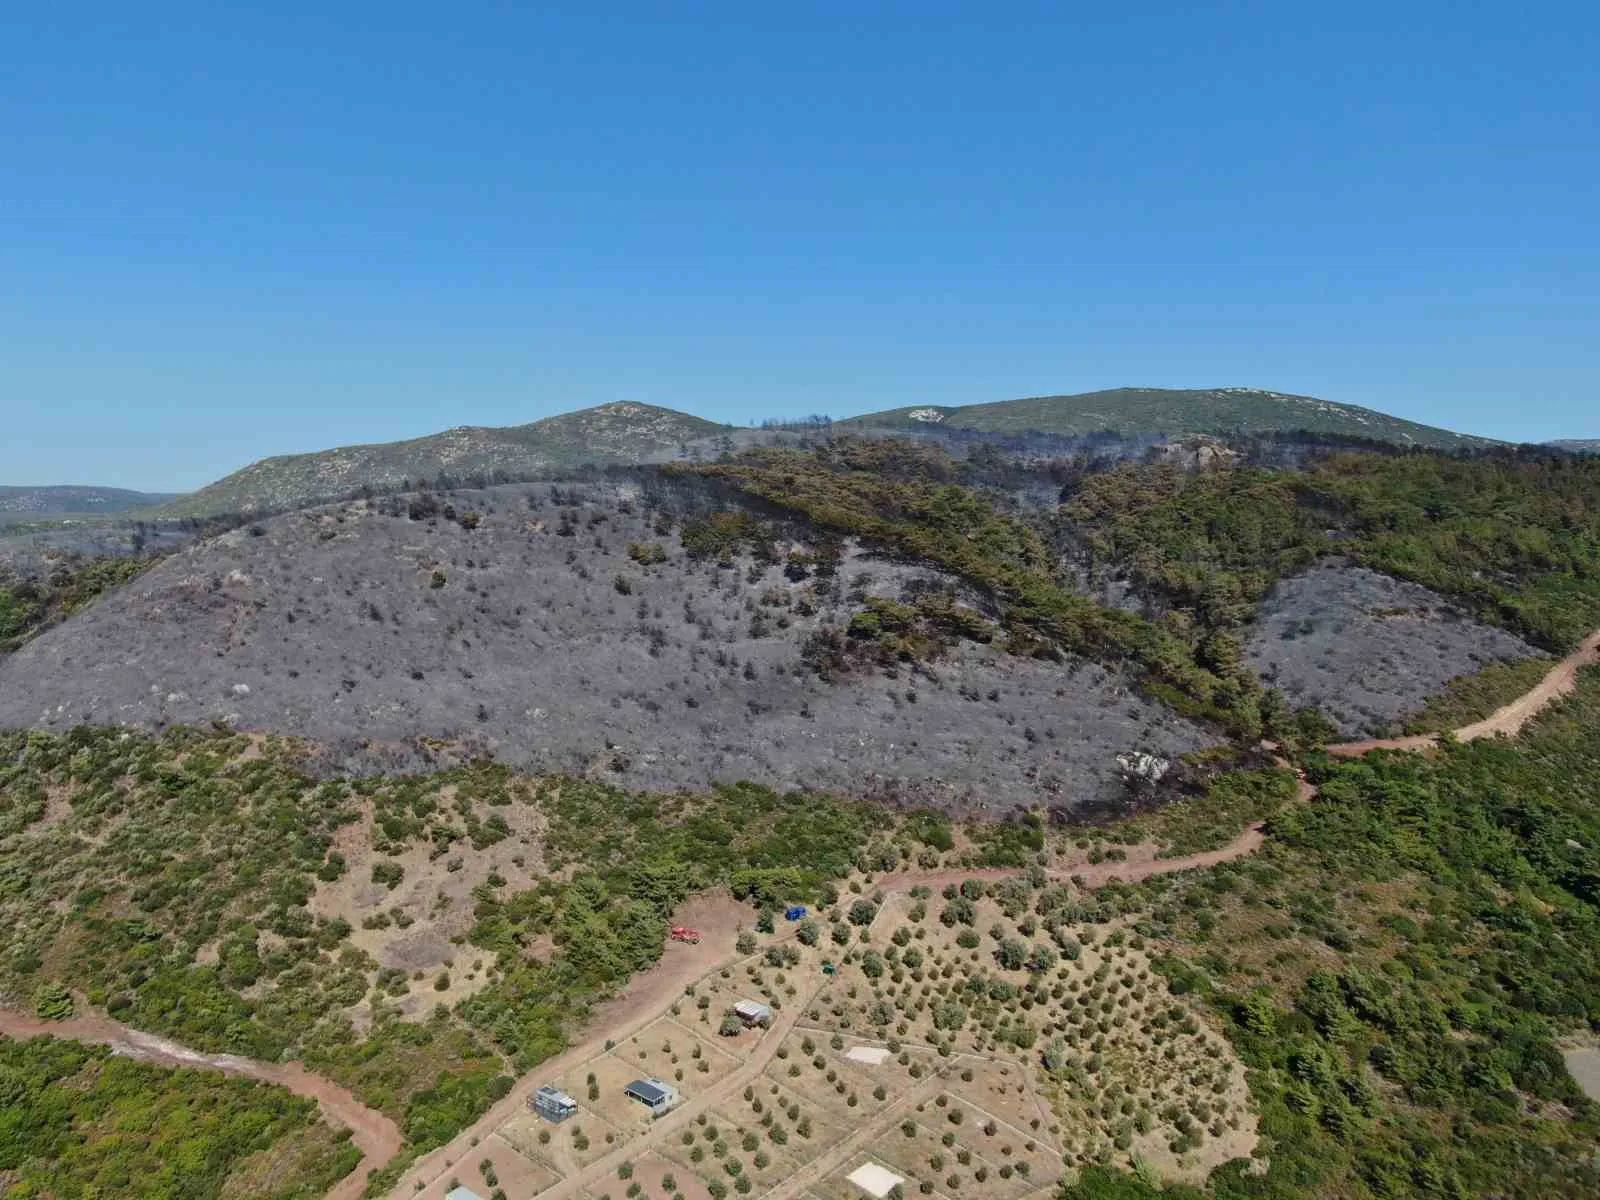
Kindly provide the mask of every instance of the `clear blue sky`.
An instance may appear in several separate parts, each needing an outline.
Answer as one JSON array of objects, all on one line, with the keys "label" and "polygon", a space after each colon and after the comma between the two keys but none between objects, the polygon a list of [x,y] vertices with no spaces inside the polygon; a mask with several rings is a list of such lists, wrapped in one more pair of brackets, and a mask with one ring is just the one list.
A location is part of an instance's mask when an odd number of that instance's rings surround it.
[{"label": "clear blue sky", "polygon": [[1228,4],[430,5],[393,1],[310,5],[5,5],[0,20],[0,483],[90,482],[157,489],[193,487],[261,455],[421,434],[455,424],[509,424],[612,399],[640,399],[727,420],[1002,398],[1112,386],[1258,385],[1369,405],[1420,420],[1511,439],[1600,434],[1600,7],[1592,3]]}]

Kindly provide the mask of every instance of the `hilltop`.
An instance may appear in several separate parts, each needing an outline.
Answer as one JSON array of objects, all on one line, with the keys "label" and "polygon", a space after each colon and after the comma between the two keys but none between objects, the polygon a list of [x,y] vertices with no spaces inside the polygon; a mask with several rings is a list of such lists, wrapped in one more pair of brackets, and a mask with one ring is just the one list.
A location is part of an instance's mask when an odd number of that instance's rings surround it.
[{"label": "hilltop", "polygon": [[1493,446],[1493,441],[1422,425],[1363,408],[1313,398],[1245,388],[1183,390],[1127,389],[952,407],[906,407],[865,414],[837,422],[820,421],[755,429],[721,424],[676,410],[630,402],[610,403],[508,428],[465,426],[406,441],[357,445],[261,460],[160,508],[155,515],[166,518],[201,518],[281,512],[373,492],[393,492],[425,481],[459,485],[559,477],[583,466],[632,465],[704,460],[766,444],[804,444],[827,436],[830,430],[865,437],[914,435],[953,447],[970,445],[979,434],[1005,435],[1013,443],[1037,434],[1058,440],[1046,449],[1055,457],[1072,451],[1068,439],[1109,434],[1145,439],[1196,434],[1308,434],[1450,451]]},{"label": "hilltop", "polygon": [[1062,435],[1081,435],[1101,432],[1187,434],[1306,432],[1444,450],[1488,447],[1491,440],[1431,427],[1353,405],[1259,389],[1234,387],[1213,389],[1169,389],[1123,388],[1072,395],[1057,395],[954,407],[912,406],[850,418],[841,425],[896,429],[936,427],[994,433],[1031,432]]},{"label": "hilltop", "polygon": [[447,476],[462,479],[525,478],[580,466],[664,461],[686,453],[687,443],[732,431],[727,427],[683,412],[623,401],[563,414],[524,425],[499,428],[464,426],[406,441],[348,446],[323,451],[262,459],[164,507],[162,517],[200,517],[282,511],[359,494],[362,490],[393,491],[415,482]]}]

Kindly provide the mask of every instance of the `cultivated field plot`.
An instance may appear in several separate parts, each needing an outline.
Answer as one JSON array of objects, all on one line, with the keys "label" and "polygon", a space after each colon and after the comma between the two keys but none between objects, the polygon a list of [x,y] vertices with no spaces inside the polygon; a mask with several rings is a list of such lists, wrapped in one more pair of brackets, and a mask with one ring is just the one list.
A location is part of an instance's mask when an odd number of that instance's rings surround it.
[{"label": "cultivated field plot", "polygon": [[809,1161],[842,1139],[854,1126],[828,1104],[819,1104],[779,1080],[780,1071],[771,1068],[749,1090],[752,1094],[725,1102],[720,1111],[726,1122],[738,1126],[766,1125],[769,1140],[784,1148],[788,1157],[796,1163]]},{"label": "cultivated field plot", "polygon": [[[724,1017],[735,1004],[745,1001],[767,1004],[776,1014],[793,1001],[798,991],[797,980],[781,966],[765,966],[758,956],[700,979],[675,1007],[678,1023],[713,1043],[725,1052],[744,1059],[760,1042],[760,1031],[750,1030],[729,1037],[721,1032]],[[788,958],[799,952],[768,948],[771,953]]]},{"label": "cultivated field plot", "polygon": [[[852,940],[834,975],[807,1007],[798,1036],[846,1047],[846,1038],[876,1039],[895,1056],[889,1062],[909,1074],[887,1092],[899,1096],[934,1063],[982,1129],[994,1123],[1015,1130],[1041,1154],[1063,1157],[1067,1167],[1140,1155],[1170,1177],[1201,1178],[1219,1163],[1250,1152],[1256,1138],[1244,1075],[1225,1040],[1172,995],[1128,930],[1082,923],[1077,893],[1063,884],[1036,889],[1023,877],[988,886],[972,880],[936,893],[889,899],[866,941]],[[820,1105],[840,1086],[814,1071],[803,1071],[791,1085]],[[848,1094],[862,1095],[854,1073],[877,1070],[841,1057],[834,1071]],[[891,1155],[892,1139],[875,1149]]]},{"label": "cultivated field plot", "polygon": [[[712,1200],[713,1194],[704,1181],[663,1157],[651,1153],[629,1164],[629,1174],[626,1180],[614,1174],[605,1182],[585,1191],[582,1195],[588,1200],[658,1200]],[[638,1192],[631,1191],[637,1184]]]},{"label": "cultivated field plot", "polygon": [[642,1074],[635,1067],[609,1053],[585,1064],[557,1080],[555,1086],[576,1098],[581,1107],[577,1116],[554,1128],[551,1143],[571,1157],[567,1160],[578,1166],[585,1166],[638,1136],[650,1126],[652,1116],[639,1102],[625,1095],[623,1089]]},{"label": "cultivated field plot", "polygon": [[469,1161],[460,1164],[444,1177],[415,1194],[419,1200],[441,1200],[458,1183],[472,1189],[482,1196],[488,1196],[498,1187],[508,1196],[533,1196],[558,1183],[560,1176],[546,1165],[530,1159],[509,1142],[496,1135],[485,1140],[473,1153]]},{"label": "cultivated field plot", "polygon": [[[680,1135],[662,1149],[681,1169],[697,1173],[708,1186],[718,1179],[725,1187],[752,1195],[760,1195],[792,1176],[805,1159],[811,1139],[790,1136],[781,1115],[764,1127],[758,1119],[742,1119],[733,1104],[704,1115],[703,1124],[699,1117]],[[739,1184],[741,1177],[748,1182],[748,1190]]]},{"label": "cultivated field plot", "polygon": [[[854,890],[834,907],[754,941],[754,954],[696,980],[660,1017],[551,1081],[578,1100],[579,1114],[558,1126],[523,1111],[499,1126],[493,1141],[527,1159],[525,1195],[675,1197],[854,1200],[899,1186],[903,1194],[1023,1200],[1083,1164],[1145,1161],[1167,1178],[1199,1180],[1222,1161],[1251,1153],[1256,1137],[1242,1070],[1224,1041],[1171,993],[1128,928],[1083,920],[1082,895],[1069,886],[1014,879],[879,896]],[[679,1090],[679,1103],[657,1117],[622,1090],[639,1078],[658,1078]],[[740,1000],[769,1005],[772,1028],[744,1028],[733,1014]],[[505,1179],[516,1173],[497,1158],[490,1165]]]},{"label": "cultivated field plot", "polygon": [[1027,1133],[1004,1125],[983,1111],[941,1092],[932,1101],[922,1101],[900,1122],[876,1136],[867,1148],[872,1157],[909,1179],[930,1182],[938,1190],[953,1196],[963,1191],[1004,1200],[1012,1200],[1056,1179],[1061,1171],[1061,1158]]},{"label": "cultivated field plot", "polygon": [[[737,1067],[740,1060],[706,1038],[698,1036],[668,1016],[659,1020],[617,1045],[612,1055],[632,1070],[635,1077],[654,1077],[674,1083],[686,1096],[703,1091],[719,1082]],[[747,1038],[722,1040],[731,1041],[744,1040],[748,1046],[760,1037],[752,1032]]]}]

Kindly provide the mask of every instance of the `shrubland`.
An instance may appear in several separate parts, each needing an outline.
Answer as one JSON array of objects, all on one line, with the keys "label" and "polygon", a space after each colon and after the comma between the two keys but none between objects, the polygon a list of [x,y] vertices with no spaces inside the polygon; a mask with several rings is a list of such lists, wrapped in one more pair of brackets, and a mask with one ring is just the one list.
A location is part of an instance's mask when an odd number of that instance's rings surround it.
[{"label": "shrubland", "polygon": [[7,1197],[89,1200],[94,1197],[133,1195],[188,1200],[226,1196],[302,1200],[320,1196],[353,1167],[359,1155],[346,1139],[317,1121],[316,1104],[271,1086],[225,1078],[220,1073],[163,1069],[112,1055],[105,1048],[39,1037],[25,1042],[0,1040],[0,1175]]},{"label": "shrubland", "polygon": [[[0,734],[0,914],[10,934],[0,957],[0,992],[13,1007],[30,1008],[42,985],[65,986],[122,1021],[196,1048],[273,1060],[292,1054],[398,1120],[413,1151],[440,1143],[476,1116],[522,1072],[562,1048],[590,1007],[660,957],[670,910],[693,889],[728,886],[757,905],[810,899],[853,867],[872,826],[861,805],[744,785],[697,796],[638,796],[579,780],[525,780],[489,763],[421,777],[318,781],[301,773],[295,746],[180,728],[156,739],[115,730],[79,728],[66,735]],[[318,887],[348,869],[334,842],[352,824],[387,854],[422,845],[438,857],[485,850],[506,835],[498,813],[511,805],[539,806],[548,820],[550,852],[569,869],[520,892],[487,883],[478,888],[464,950],[490,959],[486,986],[461,1002],[407,1021],[393,1005],[412,985],[352,944],[347,920],[317,914],[308,903]],[[547,938],[553,951],[530,957],[528,945]]]},{"label": "shrubland", "polygon": [[0,578],[0,655],[12,651],[41,631],[64,620],[103,593],[123,584],[150,565],[152,559],[137,557],[72,559],[59,562],[38,578]]},{"label": "shrubland", "polygon": [[[1204,997],[1246,1063],[1260,1116],[1265,1175],[1225,1168],[1211,1178],[1209,1193],[1224,1196],[1581,1195],[1600,1187],[1588,1149],[1600,1128],[1600,1108],[1582,1095],[1562,1063],[1555,1039],[1600,1019],[1600,893],[1594,885],[1600,822],[1591,798],[1600,792],[1600,756],[1591,733],[1600,714],[1600,673],[1590,669],[1577,692],[1512,742],[1447,743],[1436,757],[1391,753],[1312,766],[1320,795],[1308,805],[1285,804],[1270,820],[1267,847],[1251,858],[1200,873],[1101,891],[1101,902],[1132,915],[1175,990]],[[1080,1186],[1075,1195],[1122,1195]]]}]

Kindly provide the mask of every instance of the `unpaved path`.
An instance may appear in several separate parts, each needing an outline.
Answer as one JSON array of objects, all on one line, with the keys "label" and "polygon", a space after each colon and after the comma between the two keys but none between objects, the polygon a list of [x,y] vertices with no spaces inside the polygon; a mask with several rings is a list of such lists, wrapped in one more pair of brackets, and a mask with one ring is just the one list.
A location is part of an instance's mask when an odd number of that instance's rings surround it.
[{"label": "unpaved path", "polygon": [[[1514,735],[1550,704],[1571,692],[1575,686],[1579,668],[1600,662],[1600,629],[1588,636],[1572,653],[1561,660],[1530,690],[1497,710],[1488,717],[1454,730],[1456,740],[1465,742],[1496,735]],[[1373,750],[1426,750],[1438,744],[1439,734],[1425,734],[1387,739],[1372,739],[1327,746],[1327,752],[1334,757],[1357,757]]]},{"label": "unpaved path", "polygon": [[350,1130],[353,1144],[362,1152],[362,1161],[328,1194],[331,1200],[353,1200],[364,1192],[368,1172],[385,1164],[400,1150],[402,1139],[399,1129],[387,1116],[364,1105],[348,1090],[307,1070],[298,1063],[273,1064],[232,1055],[200,1053],[161,1037],[129,1028],[101,1014],[85,1014],[59,1021],[41,1020],[13,1010],[0,1009],[0,1034],[15,1039],[48,1036],[110,1046],[113,1053],[165,1067],[218,1070],[228,1075],[278,1085],[316,1102],[324,1118],[332,1124]]},{"label": "unpaved path", "polygon": [[511,1091],[450,1142],[416,1161],[390,1193],[394,1196],[414,1197],[417,1183],[438,1182],[454,1164],[463,1161],[475,1145],[524,1108],[537,1088],[557,1078],[569,1068],[602,1054],[607,1041],[621,1042],[665,1012],[690,984],[738,957],[735,946],[739,930],[753,918],[750,909],[724,892],[695,896],[674,912],[670,922],[700,930],[700,944],[668,942],[661,958],[651,968],[629,979],[626,991],[594,1009],[583,1040],[520,1078]]},{"label": "unpaved path", "polygon": [[[1165,859],[1153,857],[1156,847],[1149,845],[1126,847],[1125,852],[1135,856],[1129,859],[1050,868],[1046,873],[1052,880],[1071,881],[1086,889],[1102,887],[1114,881],[1136,882],[1156,876],[1213,866],[1254,853],[1265,841],[1263,826],[1259,823],[1250,826],[1232,841],[1218,849]],[[970,879],[1001,880],[1024,873],[1020,867],[923,870],[917,869],[882,875],[870,885],[890,892],[920,885],[935,890]]]},{"label": "unpaved path", "polygon": [[824,982],[819,978],[810,988],[787,1004],[769,1029],[761,1035],[761,1041],[745,1062],[717,1083],[655,1120],[641,1137],[626,1142],[580,1171],[564,1178],[560,1183],[540,1194],[539,1200],[571,1200],[583,1194],[584,1188],[618,1178],[615,1171],[624,1162],[646,1153],[680,1132],[699,1114],[710,1112],[754,1082],[763,1072],[783,1040],[794,1027],[805,1008]]}]

